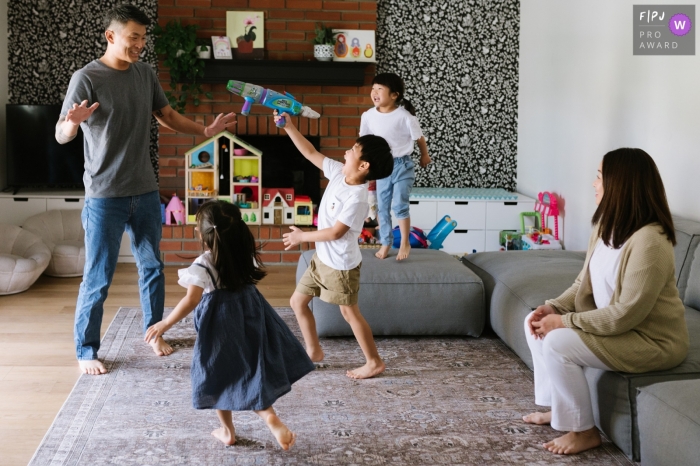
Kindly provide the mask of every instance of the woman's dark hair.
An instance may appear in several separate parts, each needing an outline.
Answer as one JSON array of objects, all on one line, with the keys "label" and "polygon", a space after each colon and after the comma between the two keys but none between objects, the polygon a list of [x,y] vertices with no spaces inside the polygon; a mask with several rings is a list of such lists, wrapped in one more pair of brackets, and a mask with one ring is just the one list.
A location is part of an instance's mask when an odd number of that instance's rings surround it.
[{"label": "woman's dark hair", "polygon": [[621,148],[605,154],[602,163],[603,196],[592,218],[592,224],[600,224],[599,235],[606,245],[618,249],[637,231],[648,224],[659,223],[671,244],[676,245],[675,231],[662,180],[655,162],[645,151],[635,148]]},{"label": "woman's dark hair", "polygon": [[397,75],[393,73],[380,73],[375,76],[372,81],[372,85],[376,84],[387,87],[391,93],[397,93],[398,97],[396,103],[402,106],[413,115],[415,116],[415,107],[404,97],[405,93],[405,86],[403,80]]},{"label": "woman's dark hair", "polygon": [[365,182],[385,178],[392,174],[394,162],[390,147],[386,140],[380,136],[367,134],[356,139],[356,141],[361,148],[361,153],[360,160],[370,163],[368,173],[365,178]]},{"label": "woman's dark hair", "polygon": [[116,22],[124,26],[130,21],[133,21],[143,26],[149,26],[151,22],[150,18],[138,8],[132,5],[126,4],[122,4],[111,9],[105,14],[104,21],[104,29],[108,30],[113,23]]},{"label": "woman's dark hair", "polygon": [[202,244],[211,251],[211,258],[218,275],[218,286],[233,291],[237,290],[248,284],[255,284],[267,274],[262,268],[262,264],[259,252],[261,247],[256,245],[255,239],[249,228],[242,219],[240,210],[236,205],[222,201],[210,201],[203,204],[197,212],[196,217],[197,224]]}]

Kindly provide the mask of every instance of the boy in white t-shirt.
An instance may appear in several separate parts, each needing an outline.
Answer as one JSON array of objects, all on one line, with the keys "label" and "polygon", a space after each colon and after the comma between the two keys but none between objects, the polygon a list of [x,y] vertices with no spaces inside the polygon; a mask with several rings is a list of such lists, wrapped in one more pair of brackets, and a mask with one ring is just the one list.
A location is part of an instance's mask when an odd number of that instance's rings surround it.
[{"label": "boy in white t-shirt", "polygon": [[300,326],[305,341],[307,353],[313,362],[323,361],[324,354],[319,342],[314,316],[308,305],[314,296],[319,296],[323,301],[339,305],[342,315],[350,325],[366,359],[366,365],[346,372],[347,377],[362,379],[373,377],[384,371],[385,365],[378,354],[371,330],[361,313],[358,304],[360,269],[362,258],[358,243],[358,238],[369,211],[368,194],[368,181],[385,177],[392,173],[393,163],[390,146],[381,136],[369,135],[358,138],[356,144],[345,153],[345,164],[333,160],[318,152],[291,122],[288,114],[284,113],[286,120],[285,130],[299,151],[310,161],[321,170],[329,181],[319,206],[317,231],[304,231],[290,225],[291,232],[283,235],[286,250],[302,242],[315,242],[316,251],[308,268],[300,280],[290,301]]}]

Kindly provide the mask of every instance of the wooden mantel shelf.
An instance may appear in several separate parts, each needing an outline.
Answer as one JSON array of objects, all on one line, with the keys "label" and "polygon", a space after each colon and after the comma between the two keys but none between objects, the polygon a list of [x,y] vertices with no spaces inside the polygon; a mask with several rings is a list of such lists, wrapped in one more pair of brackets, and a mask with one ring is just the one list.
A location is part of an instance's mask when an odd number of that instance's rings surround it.
[{"label": "wooden mantel shelf", "polygon": [[372,64],[367,62],[323,62],[315,60],[303,61],[277,60],[242,60],[210,59],[205,61],[204,77],[200,79],[202,83],[226,83],[230,80],[237,80],[257,84],[347,86],[360,86],[364,85],[366,66]]}]

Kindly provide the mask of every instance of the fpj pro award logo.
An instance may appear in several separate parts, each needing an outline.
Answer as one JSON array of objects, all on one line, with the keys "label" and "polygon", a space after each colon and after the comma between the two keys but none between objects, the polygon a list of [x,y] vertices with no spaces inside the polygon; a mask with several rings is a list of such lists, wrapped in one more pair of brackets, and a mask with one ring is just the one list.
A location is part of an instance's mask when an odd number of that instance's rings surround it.
[{"label": "fpj pro award logo", "polygon": [[634,21],[634,55],[695,55],[695,5],[633,5]]}]

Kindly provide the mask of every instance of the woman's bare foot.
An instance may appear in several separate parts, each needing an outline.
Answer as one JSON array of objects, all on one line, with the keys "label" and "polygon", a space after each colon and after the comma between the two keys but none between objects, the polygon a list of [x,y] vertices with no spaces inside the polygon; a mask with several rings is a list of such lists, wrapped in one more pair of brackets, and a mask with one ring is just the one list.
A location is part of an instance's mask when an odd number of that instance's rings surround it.
[{"label": "woman's bare foot", "polygon": [[524,422],[531,424],[544,425],[551,424],[551,415],[552,417],[551,411],[545,413],[537,412],[532,413],[527,415],[522,418]]},{"label": "woman's bare foot", "polygon": [[400,246],[399,251],[395,260],[400,261],[405,259],[409,257],[410,251],[410,244],[403,244],[403,242]]},{"label": "woman's bare foot", "polygon": [[272,413],[267,415],[264,419],[269,429],[276,439],[283,450],[288,450],[294,445],[296,438],[296,434],[288,429],[286,425],[282,422],[276,414]]},{"label": "woman's bare foot", "polygon": [[158,338],[152,339],[149,343],[153,349],[154,353],[158,356],[165,356],[169,355],[173,352],[173,348],[168,344],[167,344],[163,338],[159,336]]},{"label": "woman's bare foot", "polygon": [[107,373],[107,370],[101,361],[96,359],[92,360],[79,360],[79,365],[81,370],[84,374],[93,375],[99,375]]},{"label": "woman's bare foot", "polygon": [[314,362],[320,362],[324,360],[325,355],[321,347],[319,346],[315,348],[306,348],[307,354],[313,363]]},{"label": "woman's bare foot", "polygon": [[236,441],[235,436],[235,430],[231,431],[227,428],[221,427],[211,432],[211,435],[226,445],[231,446],[229,445],[234,445]]},{"label": "woman's bare foot", "polygon": [[383,372],[386,368],[385,363],[381,360],[375,362],[371,362],[369,361],[363,366],[346,372],[346,376],[355,379],[364,379],[371,378]]},{"label": "woman's bare foot", "polygon": [[556,454],[575,454],[600,446],[602,442],[599,432],[595,426],[594,428],[581,432],[569,432],[564,435],[542,445],[544,448]]},{"label": "woman's bare foot", "polygon": [[390,245],[382,245],[379,250],[375,253],[375,256],[380,259],[384,259],[388,256],[390,248]]}]

